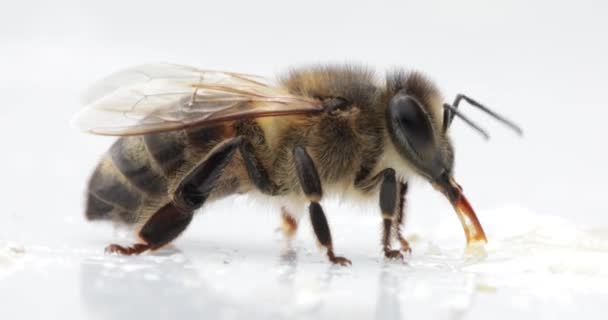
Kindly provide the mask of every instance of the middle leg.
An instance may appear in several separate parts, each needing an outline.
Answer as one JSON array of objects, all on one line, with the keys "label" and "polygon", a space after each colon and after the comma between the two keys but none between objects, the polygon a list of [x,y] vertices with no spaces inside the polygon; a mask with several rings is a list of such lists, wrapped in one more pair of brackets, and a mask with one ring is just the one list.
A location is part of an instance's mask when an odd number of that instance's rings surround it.
[{"label": "middle leg", "polygon": [[351,265],[351,260],[334,254],[332,240],[329,226],[323,210],[319,202],[322,197],[322,189],[320,180],[314,163],[306,151],[303,147],[297,146],[293,152],[296,168],[297,175],[302,189],[304,193],[310,201],[309,210],[310,217],[314,232],[320,244],[326,248],[328,257],[331,262],[335,264],[346,265]]}]

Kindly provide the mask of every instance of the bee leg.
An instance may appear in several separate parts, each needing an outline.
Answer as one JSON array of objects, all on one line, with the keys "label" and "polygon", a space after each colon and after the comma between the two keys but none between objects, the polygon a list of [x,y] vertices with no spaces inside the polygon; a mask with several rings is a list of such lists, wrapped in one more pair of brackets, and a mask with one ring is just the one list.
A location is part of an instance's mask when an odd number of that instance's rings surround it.
[{"label": "bee leg", "polygon": [[174,240],[189,224],[192,219],[193,214],[193,210],[181,208],[170,202],[151,216],[141,229],[138,235],[145,243],[138,243],[128,247],[123,247],[116,244],[112,244],[105,248],[107,253],[116,253],[124,255],[136,255],[148,250],[156,250]]},{"label": "bee leg", "polygon": [[281,225],[281,229],[286,238],[289,240],[293,239],[297,231],[298,225],[298,223],[294,217],[289,213],[285,207],[281,207],[281,218],[282,222]]},{"label": "bee leg", "polygon": [[270,195],[274,195],[278,193],[278,188],[270,179],[267,171],[259,160],[258,160],[253,151],[253,147],[249,141],[243,140],[239,146],[239,150],[241,154],[250,180],[262,193]]},{"label": "bee leg", "polygon": [[106,247],[105,250],[106,253],[114,253],[122,255],[136,255],[141,253],[149,249],[149,245],[147,244],[138,243],[128,247],[124,247],[117,244],[111,244]]},{"label": "bee leg", "polygon": [[194,211],[202,206],[213,189],[223,170],[230,161],[243,139],[241,137],[237,137],[220,144],[196,167],[181,180],[174,194],[173,200],[151,216],[139,232],[139,236],[145,243],[136,244],[130,247],[122,247],[118,245],[107,246],[106,251],[129,255],[142,253],[147,250],[155,250],[169,243],[179,236],[186,228],[192,219]]},{"label": "bee leg", "polygon": [[310,201],[309,210],[310,217],[313,229],[319,243],[327,249],[327,256],[332,263],[342,265],[350,265],[351,261],[346,258],[334,254],[330,230],[325,214],[319,202],[322,197],[322,188],[318,173],[312,160],[303,147],[296,146],[293,151],[297,174],[302,190]]},{"label": "bee leg", "polygon": [[397,218],[394,225],[395,229],[395,233],[398,241],[399,241],[401,246],[401,250],[405,252],[411,253],[411,248],[408,242],[402,234],[401,228],[403,224],[404,214],[406,199],[408,188],[408,182],[404,183],[400,183],[399,194],[399,204],[397,214]]},{"label": "bee leg", "polygon": [[281,255],[281,260],[284,262],[288,262],[293,261],[296,257],[296,252],[292,246],[292,241],[297,231],[298,223],[296,218],[290,213],[286,207],[281,207],[281,224],[280,229],[284,237],[282,250]]},{"label": "bee leg", "polygon": [[391,250],[391,232],[393,228],[393,223],[399,206],[397,198],[398,194],[398,187],[396,179],[395,170],[389,168],[383,171],[383,178],[380,189],[379,202],[382,214],[383,220],[382,244],[385,257],[391,259],[403,259],[403,256],[399,250]]},{"label": "bee leg", "polygon": [[[279,192],[279,188],[271,180],[267,171],[265,168],[255,155],[253,147],[249,141],[243,139],[243,143],[240,145],[239,150],[241,154],[250,180],[256,187],[259,190],[263,193],[269,195],[275,195]],[[291,240],[297,231],[297,220],[289,213],[285,207],[281,207],[281,218],[282,222],[280,227],[287,240]]]}]

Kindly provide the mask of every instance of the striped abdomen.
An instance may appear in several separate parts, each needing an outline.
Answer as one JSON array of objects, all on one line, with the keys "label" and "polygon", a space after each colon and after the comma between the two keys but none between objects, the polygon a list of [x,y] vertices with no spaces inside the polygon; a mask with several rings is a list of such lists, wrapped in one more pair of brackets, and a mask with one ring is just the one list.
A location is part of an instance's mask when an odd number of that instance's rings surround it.
[{"label": "striped abdomen", "polygon": [[142,217],[149,216],[170,200],[170,192],[180,180],[182,176],[201,160],[210,149],[219,142],[234,135],[234,129],[231,123],[219,126],[183,131],[150,134],[142,136],[133,136],[123,137],[117,140],[103,157],[94,172],[89,182],[86,207],[86,217],[91,220],[100,219],[109,219],[132,223],[140,221]]}]

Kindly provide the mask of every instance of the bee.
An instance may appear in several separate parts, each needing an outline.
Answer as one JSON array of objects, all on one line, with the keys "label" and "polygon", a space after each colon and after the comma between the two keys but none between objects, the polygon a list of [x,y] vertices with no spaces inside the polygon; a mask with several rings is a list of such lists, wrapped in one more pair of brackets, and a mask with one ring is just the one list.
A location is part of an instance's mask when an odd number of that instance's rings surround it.
[{"label": "bee", "polygon": [[[403,213],[409,181],[416,176],[426,180],[447,197],[461,221],[468,245],[486,242],[486,236],[478,219],[454,177],[454,150],[448,134],[450,125],[456,116],[488,138],[487,132],[466,117],[457,107],[463,101],[484,111],[521,134],[522,130],[515,124],[467,96],[460,93],[452,104],[445,103],[437,87],[421,73],[398,70],[387,73],[385,81],[379,81],[371,70],[361,66],[337,65],[296,68],[272,81],[254,75],[201,69],[171,64],[155,64],[135,67],[112,75],[93,87],[88,97],[88,104],[75,118],[76,126],[90,133],[120,137],[103,156],[89,180],[86,198],[86,217],[90,220],[109,220],[132,226],[141,241],[129,246],[110,244],[106,252],[130,255],[158,249],[170,243],[187,228],[195,212],[209,202],[234,194],[254,194],[279,201],[285,234],[292,237],[298,226],[301,211],[307,206],[310,220],[317,239],[332,264],[349,265],[351,261],[335,254],[329,225],[320,202],[328,194],[353,194],[363,198],[377,197],[382,221],[382,249],[387,258],[401,259],[410,246],[402,234]],[[393,238],[400,244],[399,250],[391,246]]]}]

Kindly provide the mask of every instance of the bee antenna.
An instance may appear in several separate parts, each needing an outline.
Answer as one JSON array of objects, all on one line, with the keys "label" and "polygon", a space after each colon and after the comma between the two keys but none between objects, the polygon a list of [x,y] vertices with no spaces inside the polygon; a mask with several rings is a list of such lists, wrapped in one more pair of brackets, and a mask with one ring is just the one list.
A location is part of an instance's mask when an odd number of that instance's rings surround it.
[{"label": "bee antenna", "polygon": [[452,115],[451,117],[452,119],[455,115],[461,119],[470,126],[481,134],[484,138],[484,139],[489,140],[490,137],[488,133],[482,128],[474,122],[464,115],[455,107],[449,104],[445,103],[444,102],[443,108]]},{"label": "bee antenna", "polygon": [[478,102],[471,98],[463,94],[458,94],[455,100],[453,105],[457,108],[460,101],[464,100],[473,106],[483,111],[512,129],[520,136],[523,136],[523,131],[520,126],[493,111],[487,107]]}]

